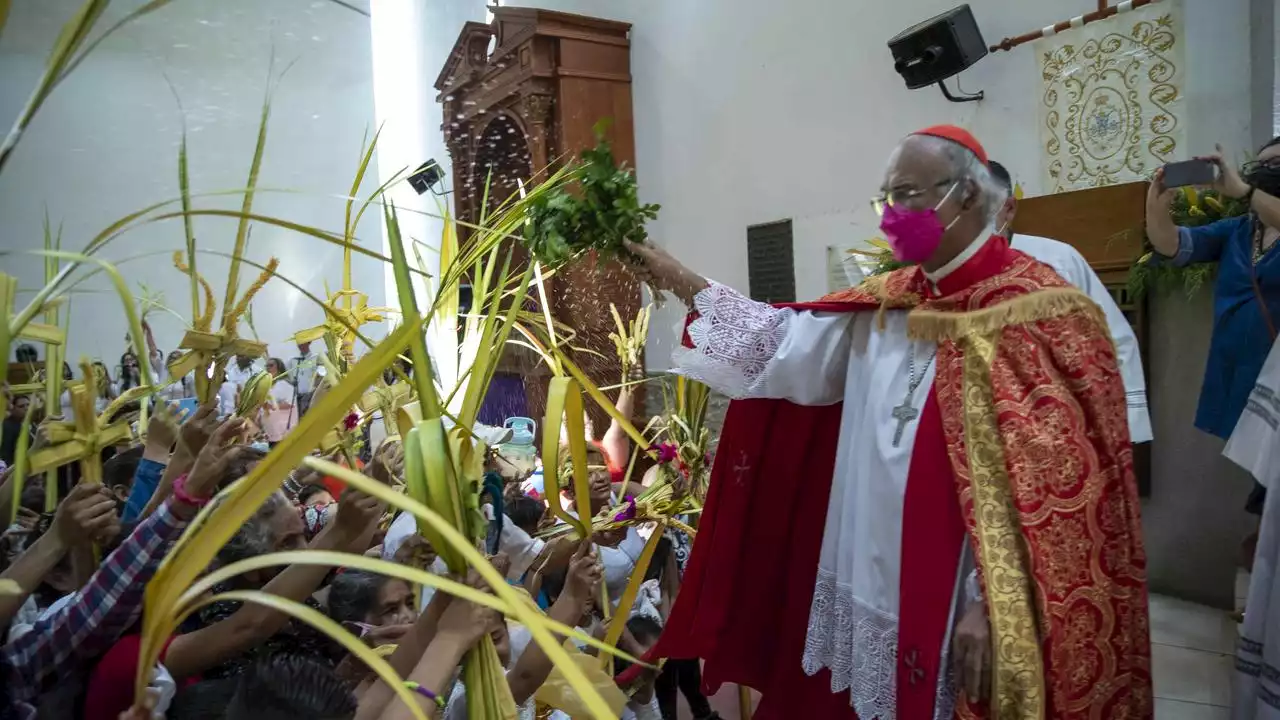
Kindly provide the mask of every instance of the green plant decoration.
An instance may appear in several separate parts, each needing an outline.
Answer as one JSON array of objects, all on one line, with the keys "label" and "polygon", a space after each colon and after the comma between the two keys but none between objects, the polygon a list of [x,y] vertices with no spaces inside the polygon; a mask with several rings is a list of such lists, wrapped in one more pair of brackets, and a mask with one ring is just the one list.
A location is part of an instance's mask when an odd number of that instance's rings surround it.
[{"label": "green plant decoration", "polygon": [[[1127,288],[1133,300],[1139,300],[1153,290],[1160,292],[1181,288],[1187,298],[1193,298],[1216,277],[1216,263],[1201,263],[1179,267],[1157,260],[1149,240],[1144,240],[1144,247],[1146,251],[1129,270]],[[1245,214],[1249,211],[1248,204],[1242,199],[1225,197],[1213,190],[1198,191],[1190,187],[1185,187],[1174,198],[1170,208],[1171,217],[1176,225],[1184,227],[1198,227]]]},{"label": "green plant decoration", "polygon": [[874,263],[867,275],[872,276],[884,274],[914,264],[898,260],[894,257],[891,249],[886,240],[877,236],[867,241],[871,249],[850,249],[849,253],[866,259]]}]

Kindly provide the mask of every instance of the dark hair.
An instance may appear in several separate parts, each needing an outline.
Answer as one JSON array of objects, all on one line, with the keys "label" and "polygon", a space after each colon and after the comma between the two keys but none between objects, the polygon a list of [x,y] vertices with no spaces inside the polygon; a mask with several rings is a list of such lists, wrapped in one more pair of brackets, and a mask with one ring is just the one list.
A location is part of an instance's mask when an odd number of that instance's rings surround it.
[{"label": "dark hair", "polygon": [[107,383],[111,383],[113,380],[109,372],[109,369],[103,361],[99,360],[95,360],[91,363],[93,367],[102,369],[103,375]]},{"label": "dark hair", "polygon": [[48,480],[43,480],[40,482],[32,482],[29,480],[23,487],[20,498],[20,506],[25,509],[38,513],[44,512],[46,490],[44,483]]},{"label": "dark hair", "polygon": [[514,497],[509,497],[506,501],[505,513],[512,523],[531,535],[537,528],[546,510],[544,504],[538,500],[522,494]]},{"label": "dark hair", "polygon": [[1012,176],[1006,167],[993,160],[988,163],[989,170],[992,176],[1000,186],[1009,192],[1013,192],[1013,187]]},{"label": "dark hair", "polygon": [[35,363],[38,359],[37,349],[32,345],[28,343],[22,343],[17,346],[15,350],[15,358],[17,363]]},{"label": "dark hair", "polygon": [[219,562],[226,565],[260,555],[272,552],[279,541],[271,522],[276,513],[285,507],[292,507],[283,492],[273,492],[263,503],[242,525],[225,545],[219,549],[216,556]]},{"label": "dark hair", "polygon": [[376,604],[379,592],[383,586],[390,578],[380,574],[359,570],[346,569],[336,576],[330,586],[328,598],[330,617],[339,622],[362,622]]},{"label": "dark hair", "polygon": [[649,644],[657,640],[662,632],[662,627],[659,622],[649,615],[636,615],[627,620],[627,628],[636,639]]},{"label": "dark hair", "polygon": [[302,486],[297,492],[296,496],[298,504],[303,505],[312,497],[322,492],[329,492],[328,488],[324,485],[320,483],[309,483]]},{"label": "dark hair", "polygon": [[133,421],[141,413],[141,406],[140,401],[133,401],[123,405],[114,411],[109,419],[110,424],[123,420]]},{"label": "dark hair", "polygon": [[274,365],[279,368],[279,375],[284,375],[287,371],[287,367],[279,358],[273,357],[269,357],[266,362],[266,367],[267,371],[272,373],[274,378],[277,374],[271,371],[271,366]]},{"label": "dark hair", "polygon": [[[662,633],[662,625],[649,615],[634,615],[627,621],[626,627],[637,640],[648,645],[652,645]],[[614,657],[614,675],[620,674],[630,667],[631,663],[621,658]]]},{"label": "dark hair", "polygon": [[349,684],[339,679],[330,667],[306,656],[287,654],[271,656],[258,661],[241,675],[234,694],[226,706],[226,720],[339,720],[353,717],[357,709],[357,703]]},{"label": "dark hair", "polygon": [[127,489],[132,488],[134,477],[143,455],[144,447],[140,445],[115,455],[103,464],[103,484],[106,488],[111,489],[117,486],[122,486]]},{"label": "dark hair", "polygon": [[224,477],[218,484],[219,492],[233,482],[248,474],[253,466],[262,461],[268,454],[264,451],[246,445],[237,447],[237,453],[228,464]]},{"label": "dark hair", "polygon": [[1258,151],[1258,154],[1270,148],[1280,144],[1280,136],[1276,136],[1261,146]]},{"label": "dark hair", "polygon": [[227,706],[235,694],[239,681],[238,677],[202,681],[178,690],[167,713],[168,720],[223,720],[226,716]]}]

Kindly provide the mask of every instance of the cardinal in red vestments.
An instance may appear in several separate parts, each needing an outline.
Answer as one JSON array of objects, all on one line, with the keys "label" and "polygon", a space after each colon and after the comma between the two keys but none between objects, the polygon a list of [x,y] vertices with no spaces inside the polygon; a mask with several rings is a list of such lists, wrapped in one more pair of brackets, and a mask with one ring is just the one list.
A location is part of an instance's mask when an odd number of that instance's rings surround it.
[{"label": "cardinal in red vestments", "polygon": [[701,658],[709,690],[727,681],[753,687],[764,696],[755,718],[854,718],[1140,719],[1152,716],[1146,572],[1122,378],[1102,310],[1045,265],[1010,247],[991,227],[1005,191],[992,179],[983,147],[964,129],[941,125],[907,136],[892,155],[877,206],[894,257],[914,264],[812,303],[778,307],[757,302],[693,272],[656,247],[632,244],[636,272],[693,307],[674,369],[734,398],[725,420],[708,496],[680,594],[655,652],[658,657]]}]

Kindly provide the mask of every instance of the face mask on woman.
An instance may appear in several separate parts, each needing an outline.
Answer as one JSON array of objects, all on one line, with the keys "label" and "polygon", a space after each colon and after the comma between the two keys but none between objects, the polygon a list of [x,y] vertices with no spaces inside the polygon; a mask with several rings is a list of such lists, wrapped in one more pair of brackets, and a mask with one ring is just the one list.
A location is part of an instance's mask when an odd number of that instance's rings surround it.
[{"label": "face mask on woman", "polygon": [[929,259],[937,250],[945,233],[959,220],[959,214],[945,227],[938,216],[938,210],[949,198],[959,184],[953,183],[941,200],[933,208],[919,209],[909,209],[902,203],[885,207],[880,225],[895,258],[900,262],[921,263]]},{"label": "face mask on woman", "polygon": [[1243,178],[1248,184],[1258,190],[1274,197],[1280,197],[1280,158],[1270,158],[1272,159],[1246,164],[1244,169]]}]

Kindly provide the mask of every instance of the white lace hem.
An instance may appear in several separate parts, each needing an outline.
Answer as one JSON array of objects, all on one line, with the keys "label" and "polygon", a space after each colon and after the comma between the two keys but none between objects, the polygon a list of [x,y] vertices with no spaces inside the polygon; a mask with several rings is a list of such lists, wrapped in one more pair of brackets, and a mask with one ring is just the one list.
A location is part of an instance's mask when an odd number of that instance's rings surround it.
[{"label": "white lace hem", "polygon": [[832,677],[831,692],[849,691],[851,706],[861,720],[891,720],[895,717],[896,697],[896,672],[898,637],[898,618],[855,599],[850,585],[837,582],[835,573],[819,568],[810,615],[803,658],[803,670],[812,676],[824,668],[830,669]]},{"label": "white lace hem", "polygon": [[700,315],[687,328],[694,348],[678,347],[673,353],[673,362],[680,374],[705,383],[718,391],[735,399],[749,397],[764,376],[765,369],[786,336],[793,314],[746,297],[729,287],[712,281],[694,297],[694,308]]}]

